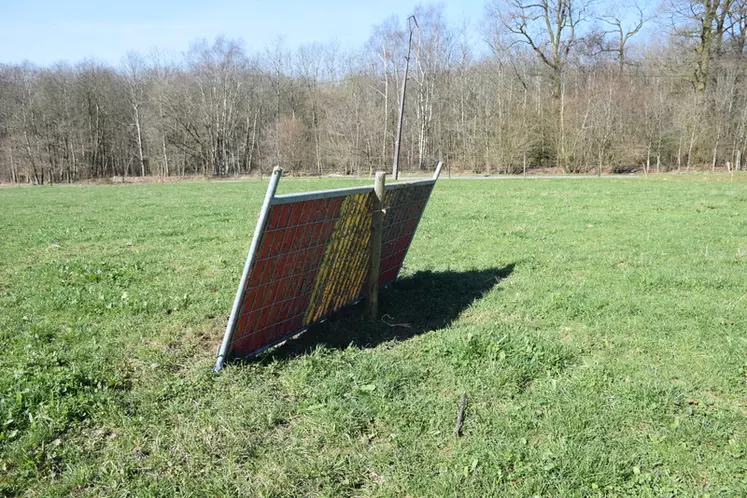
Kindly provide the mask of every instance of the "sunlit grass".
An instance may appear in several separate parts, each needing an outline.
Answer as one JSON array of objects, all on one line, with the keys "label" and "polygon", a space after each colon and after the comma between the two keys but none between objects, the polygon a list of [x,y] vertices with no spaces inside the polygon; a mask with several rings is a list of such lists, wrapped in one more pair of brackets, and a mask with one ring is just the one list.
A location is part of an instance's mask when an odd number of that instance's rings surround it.
[{"label": "sunlit grass", "polygon": [[[382,313],[389,324],[363,322],[355,308],[254,362],[233,362],[218,376],[211,371],[266,184],[257,181],[76,187],[0,189],[0,495],[331,496],[356,495],[412,496],[743,495],[747,480],[747,185],[723,175],[713,178],[669,175],[649,179],[466,181],[441,181],[437,186],[408,257],[402,281],[382,293]],[[350,180],[282,180],[280,193],[361,184]],[[462,438],[452,435],[460,393],[469,396]]]}]

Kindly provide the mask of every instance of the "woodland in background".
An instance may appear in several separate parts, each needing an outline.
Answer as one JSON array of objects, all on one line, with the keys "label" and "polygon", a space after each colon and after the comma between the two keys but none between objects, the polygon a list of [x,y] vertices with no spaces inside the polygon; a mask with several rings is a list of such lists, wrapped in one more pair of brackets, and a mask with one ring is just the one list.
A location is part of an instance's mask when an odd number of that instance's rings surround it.
[{"label": "woodland in background", "polygon": [[[454,171],[494,174],[552,168],[566,172],[661,171],[712,168],[743,169],[747,130],[747,0],[675,0],[648,11],[634,4],[609,10],[603,5],[575,0],[503,0],[487,5],[480,27],[448,25],[440,5],[416,8],[417,27],[392,18],[375,27],[368,42],[360,49],[344,50],[336,44],[314,44],[289,51],[279,39],[259,53],[247,53],[240,43],[222,38],[193,44],[180,58],[154,50],[146,55],[129,53],[117,67],[87,59],[75,65],[0,64],[0,182],[54,183],[119,176],[232,175],[265,173],[278,164],[292,174],[368,174],[375,169],[391,169],[409,28],[414,30],[400,168],[405,172],[432,168],[440,158]],[[488,41],[489,54],[475,50],[479,40]],[[654,35],[644,37],[640,32],[654,26]]]}]

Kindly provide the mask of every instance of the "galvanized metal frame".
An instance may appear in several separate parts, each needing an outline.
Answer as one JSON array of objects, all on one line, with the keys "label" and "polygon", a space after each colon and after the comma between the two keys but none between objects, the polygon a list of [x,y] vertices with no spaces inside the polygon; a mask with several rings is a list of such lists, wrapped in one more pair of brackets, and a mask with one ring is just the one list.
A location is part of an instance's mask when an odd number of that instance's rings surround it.
[{"label": "galvanized metal frame", "polygon": [[[370,193],[374,191],[373,186],[365,186],[292,194],[276,195],[279,181],[283,170],[277,166],[272,173],[249,250],[226,329],[223,340],[218,352],[218,357],[214,368],[216,372],[222,369],[225,359],[231,354],[232,336],[241,308],[243,296],[250,270],[255,261],[257,250],[268,220],[268,213],[271,206],[360,194]],[[270,348],[288,340],[300,334],[312,326],[327,320],[327,315],[305,325],[300,329],[276,340],[258,349],[248,356],[254,356]],[[410,186],[435,184],[440,174],[443,162],[439,162],[432,179],[418,180],[389,184],[385,186],[386,191],[394,190]],[[359,296],[341,307],[344,307],[358,302],[363,298]],[[412,241],[412,239],[405,250],[405,255]]]},{"label": "galvanized metal frame", "polygon": [[316,191],[291,194],[278,195],[273,197],[271,201],[271,205],[277,205],[298,202],[331,198],[350,195],[373,192],[373,187],[367,186],[362,186],[320,191]]},{"label": "galvanized metal frame", "polygon": [[390,183],[386,184],[385,188],[387,191],[405,187],[414,185],[429,184],[434,184],[439,177],[443,166],[443,162],[441,160],[437,165],[434,173],[431,178],[422,179],[418,180],[404,181],[395,183]]},{"label": "galvanized metal frame", "polygon": [[253,236],[248,255],[243,270],[239,286],[234,301],[222,344],[219,350],[214,370],[217,372],[222,368],[224,360],[230,353],[231,336],[239,311],[241,304],[241,300],[249,272],[255,257],[257,247],[261,238],[267,219],[267,214],[276,191],[283,170],[279,167],[275,167],[270,178],[267,191],[258,217],[258,221]]}]

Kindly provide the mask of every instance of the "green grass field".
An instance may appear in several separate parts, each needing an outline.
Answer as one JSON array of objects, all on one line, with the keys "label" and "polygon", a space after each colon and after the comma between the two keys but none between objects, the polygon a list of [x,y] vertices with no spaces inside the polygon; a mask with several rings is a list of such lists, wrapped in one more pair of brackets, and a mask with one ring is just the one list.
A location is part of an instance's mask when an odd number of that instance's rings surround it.
[{"label": "green grass field", "polygon": [[[409,324],[411,328],[361,321],[361,308],[354,308],[254,362],[234,362],[218,375],[212,369],[266,185],[257,181],[0,189],[0,495],[47,496],[656,496],[744,496],[747,492],[747,181],[690,181],[669,176],[657,179],[441,181],[434,192],[410,252],[402,280],[382,293],[381,311],[390,323]],[[344,180],[282,180],[281,193],[352,185]],[[453,435],[459,395],[469,396],[462,437]]]}]

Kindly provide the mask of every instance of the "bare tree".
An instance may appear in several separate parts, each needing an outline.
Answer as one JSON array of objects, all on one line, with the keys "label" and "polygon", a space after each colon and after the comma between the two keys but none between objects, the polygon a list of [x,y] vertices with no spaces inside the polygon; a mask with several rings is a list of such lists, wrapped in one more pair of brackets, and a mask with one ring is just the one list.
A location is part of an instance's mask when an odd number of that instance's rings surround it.
[{"label": "bare tree", "polygon": [[524,43],[530,47],[542,63],[550,72],[551,89],[557,125],[556,136],[556,163],[564,168],[567,160],[565,154],[564,105],[563,98],[564,94],[563,77],[567,70],[571,53],[581,38],[581,29],[589,14],[590,1],[576,0],[505,0],[492,4],[489,11],[493,17],[498,19],[516,43]]},{"label": "bare tree", "polygon": [[668,7],[670,19],[674,34],[684,42],[686,47],[691,47],[694,55],[691,85],[700,93],[704,93],[711,78],[711,64],[714,59],[719,59],[722,53],[724,37],[734,0],[672,0]]},{"label": "bare tree", "polygon": [[512,34],[517,42],[528,44],[541,60],[551,71],[552,93],[554,99],[559,100],[561,96],[561,88],[562,76],[568,64],[570,53],[579,41],[581,26],[588,18],[590,2],[581,0],[504,0],[491,5],[489,12],[495,18]]},{"label": "bare tree", "polygon": [[124,59],[122,63],[128,94],[129,102],[133,112],[133,122],[135,129],[135,134],[140,172],[141,176],[145,176],[148,168],[148,160],[146,157],[146,150],[143,120],[142,114],[146,98],[146,92],[144,75],[146,67],[145,62],[141,56],[134,52],[129,52]]},{"label": "bare tree", "polygon": [[603,36],[598,39],[599,51],[613,53],[619,65],[619,73],[623,72],[627,63],[627,51],[630,40],[639,33],[646,23],[655,17],[651,14],[646,13],[638,3],[628,7],[617,4],[609,7],[607,11],[596,18],[606,26],[601,32]]}]

